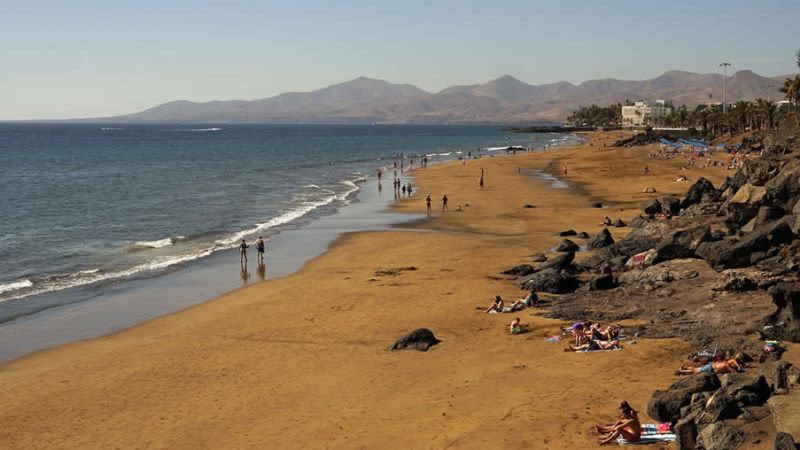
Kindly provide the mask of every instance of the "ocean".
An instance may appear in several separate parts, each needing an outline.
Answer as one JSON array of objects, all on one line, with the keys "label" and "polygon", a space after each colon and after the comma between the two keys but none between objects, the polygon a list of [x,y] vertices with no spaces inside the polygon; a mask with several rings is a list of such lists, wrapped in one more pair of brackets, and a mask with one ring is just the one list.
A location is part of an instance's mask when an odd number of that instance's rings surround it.
[{"label": "ocean", "polygon": [[260,235],[267,240],[288,229],[301,227],[356,200],[360,184],[374,178],[378,169],[386,170],[383,183],[390,190],[393,162],[397,155],[427,155],[431,163],[466,156],[469,152],[490,155],[509,145],[538,148],[565,143],[574,137],[554,134],[534,135],[504,133],[495,126],[428,126],[399,125],[349,126],[305,125],[214,125],[0,124],[0,323],[40,311],[40,306],[27,311],[24,303],[39,295],[134,278],[153,276],[178,269]]}]

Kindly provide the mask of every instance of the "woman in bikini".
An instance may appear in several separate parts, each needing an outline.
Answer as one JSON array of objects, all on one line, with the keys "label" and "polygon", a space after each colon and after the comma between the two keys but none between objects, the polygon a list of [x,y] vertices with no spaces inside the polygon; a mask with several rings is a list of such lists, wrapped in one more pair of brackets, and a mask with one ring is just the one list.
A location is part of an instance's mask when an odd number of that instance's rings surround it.
[{"label": "woman in bikini", "polygon": [[639,440],[641,436],[641,423],[638,417],[638,413],[629,405],[627,401],[623,401],[620,406],[620,419],[613,424],[604,426],[596,426],[597,431],[605,436],[598,442],[601,445],[609,443],[621,435],[627,442],[635,442]]}]

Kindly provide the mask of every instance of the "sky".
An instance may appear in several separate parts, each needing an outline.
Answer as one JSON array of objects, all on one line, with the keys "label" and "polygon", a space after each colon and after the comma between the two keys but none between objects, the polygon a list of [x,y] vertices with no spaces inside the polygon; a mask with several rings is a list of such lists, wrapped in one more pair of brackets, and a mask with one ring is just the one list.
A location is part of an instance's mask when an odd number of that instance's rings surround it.
[{"label": "sky", "polygon": [[534,85],[564,80],[576,83],[596,78],[648,79],[672,69],[704,73],[720,72],[719,62],[730,62],[729,74],[745,68],[767,76],[796,73],[795,53],[800,46],[800,0],[539,1],[403,0],[399,1],[315,0],[268,1],[150,0],[82,1],[0,0],[0,120],[101,117],[136,112],[168,101],[182,99],[197,101],[264,98],[290,91],[309,91],[362,76],[415,85],[432,93],[452,85],[481,83],[508,74]]}]

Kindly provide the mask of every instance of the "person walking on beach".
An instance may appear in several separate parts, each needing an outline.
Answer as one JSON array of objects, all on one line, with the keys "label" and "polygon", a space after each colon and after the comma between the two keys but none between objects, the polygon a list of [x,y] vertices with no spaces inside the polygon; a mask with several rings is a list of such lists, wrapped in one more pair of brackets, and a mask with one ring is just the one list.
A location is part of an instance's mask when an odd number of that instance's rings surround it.
[{"label": "person walking on beach", "polygon": [[402,196],[405,197],[406,195],[407,190],[405,185],[403,185],[401,191],[402,189]]},{"label": "person walking on beach", "polygon": [[247,261],[247,249],[249,246],[246,242],[243,238],[239,246],[240,254],[240,263],[246,263]]},{"label": "person walking on beach", "polygon": [[259,236],[255,243],[255,245],[257,252],[257,258],[259,262],[263,262],[264,258],[265,244],[261,236]]},{"label": "person walking on beach", "polygon": [[442,198],[442,210],[443,212],[447,210],[448,208],[448,198],[446,194],[447,193],[445,193]]},{"label": "person walking on beach", "polygon": [[412,186],[410,182],[407,185],[407,191],[409,198],[412,194]]},{"label": "person walking on beach", "polygon": [[432,202],[430,194],[427,194],[426,198],[427,214],[429,217],[431,214],[431,202]]}]

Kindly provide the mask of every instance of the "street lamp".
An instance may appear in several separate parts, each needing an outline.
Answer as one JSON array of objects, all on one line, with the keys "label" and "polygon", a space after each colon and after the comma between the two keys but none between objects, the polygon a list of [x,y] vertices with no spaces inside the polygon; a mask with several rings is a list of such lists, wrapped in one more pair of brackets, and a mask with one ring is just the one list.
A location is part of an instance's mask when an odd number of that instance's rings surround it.
[{"label": "street lamp", "polygon": [[727,72],[727,67],[732,65],[731,64],[727,62],[723,62],[718,66],[723,67],[724,72],[723,89],[723,113],[727,112],[726,111],[726,107],[727,101],[726,94]]}]

